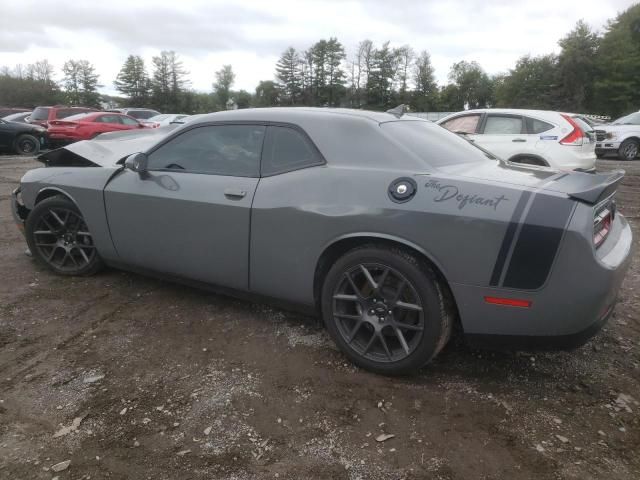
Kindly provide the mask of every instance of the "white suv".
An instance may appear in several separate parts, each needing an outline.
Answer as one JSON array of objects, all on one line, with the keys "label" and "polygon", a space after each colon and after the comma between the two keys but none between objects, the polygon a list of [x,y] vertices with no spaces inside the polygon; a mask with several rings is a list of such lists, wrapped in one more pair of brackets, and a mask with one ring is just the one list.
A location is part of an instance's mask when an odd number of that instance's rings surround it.
[{"label": "white suv", "polygon": [[607,125],[598,126],[595,131],[597,137],[596,150],[596,155],[600,158],[609,153],[616,153],[621,160],[634,160],[640,152],[640,111],[620,118]]},{"label": "white suv", "polygon": [[465,135],[466,138],[501,158],[515,162],[548,167],[560,170],[594,171],[596,158],[595,151],[595,133],[590,126],[576,115],[549,111],[509,109],[480,109],[455,113],[436,122],[451,131]]}]

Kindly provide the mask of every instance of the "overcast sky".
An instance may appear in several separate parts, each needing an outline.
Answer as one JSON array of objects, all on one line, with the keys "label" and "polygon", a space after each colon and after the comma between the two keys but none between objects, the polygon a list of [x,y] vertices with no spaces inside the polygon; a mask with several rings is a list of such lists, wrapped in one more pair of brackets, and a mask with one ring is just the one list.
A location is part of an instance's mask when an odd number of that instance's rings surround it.
[{"label": "overcast sky", "polygon": [[215,71],[230,63],[236,73],[235,88],[253,91],[259,80],[273,79],[275,64],[281,52],[290,45],[302,51],[319,39],[337,36],[351,56],[360,40],[368,38],[379,44],[387,40],[394,46],[409,44],[417,51],[425,49],[431,54],[438,81],[445,84],[450,65],[459,60],[477,60],[490,74],[506,71],[524,54],[540,54],[558,51],[557,41],[574,27],[576,21],[583,19],[594,28],[602,29],[608,20],[638,1],[624,0],[448,0],[430,1],[408,0],[298,0],[244,0],[240,2],[211,0],[0,0],[0,65],[28,64],[46,57],[56,68],[59,80],[60,68],[66,59],[89,59],[96,67],[105,93],[114,93],[112,83],[128,54],[142,55],[149,68],[152,56],[163,50],[174,50],[181,56],[194,88],[203,91],[210,91]]}]

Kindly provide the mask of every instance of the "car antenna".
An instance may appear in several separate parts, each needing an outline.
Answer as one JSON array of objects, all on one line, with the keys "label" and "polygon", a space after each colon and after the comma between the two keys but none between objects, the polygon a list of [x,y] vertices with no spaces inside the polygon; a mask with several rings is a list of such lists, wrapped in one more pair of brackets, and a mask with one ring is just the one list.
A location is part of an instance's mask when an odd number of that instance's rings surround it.
[{"label": "car antenna", "polygon": [[389,113],[399,118],[409,111],[409,110],[408,106],[404,104],[400,104],[400,105],[386,111],[386,113]]}]

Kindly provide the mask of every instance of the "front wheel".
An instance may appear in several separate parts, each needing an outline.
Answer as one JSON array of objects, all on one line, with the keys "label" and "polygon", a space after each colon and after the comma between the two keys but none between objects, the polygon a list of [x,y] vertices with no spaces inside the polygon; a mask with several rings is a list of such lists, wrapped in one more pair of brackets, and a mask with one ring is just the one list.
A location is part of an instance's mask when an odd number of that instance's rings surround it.
[{"label": "front wheel", "polygon": [[638,154],[639,150],[639,142],[634,139],[627,139],[623,141],[618,150],[618,155],[620,159],[630,161],[635,159]]},{"label": "front wheel", "polygon": [[15,144],[15,148],[16,152],[20,155],[35,155],[39,152],[40,148],[40,144],[39,140],[35,137],[27,134],[23,134],[18,137]]},{"label": "front wheel", "polygon": [[327,275],[322,289],[322,311],[324,321],[330,334],[339,347],[355,364],[372,371],[385,374],[405,374],[420,368],[432,359],[444,346],[450,337],[453,321],[453,308],[447,300],[444,288],[429,265],[405,251],[396,248],[383,246],[365,246],[349,251],[335,263]]},{"label": "front wheel", "polygon": [[93,238],[81,213],[74,203],[65,197],[61,196],[56,196],[44,200],[36,205],[29,215],[25,225],[26,237],[29,248],[35,259],[56,273],[63,275],[90,275],[101,269],[103,265],[94,245]]}]

